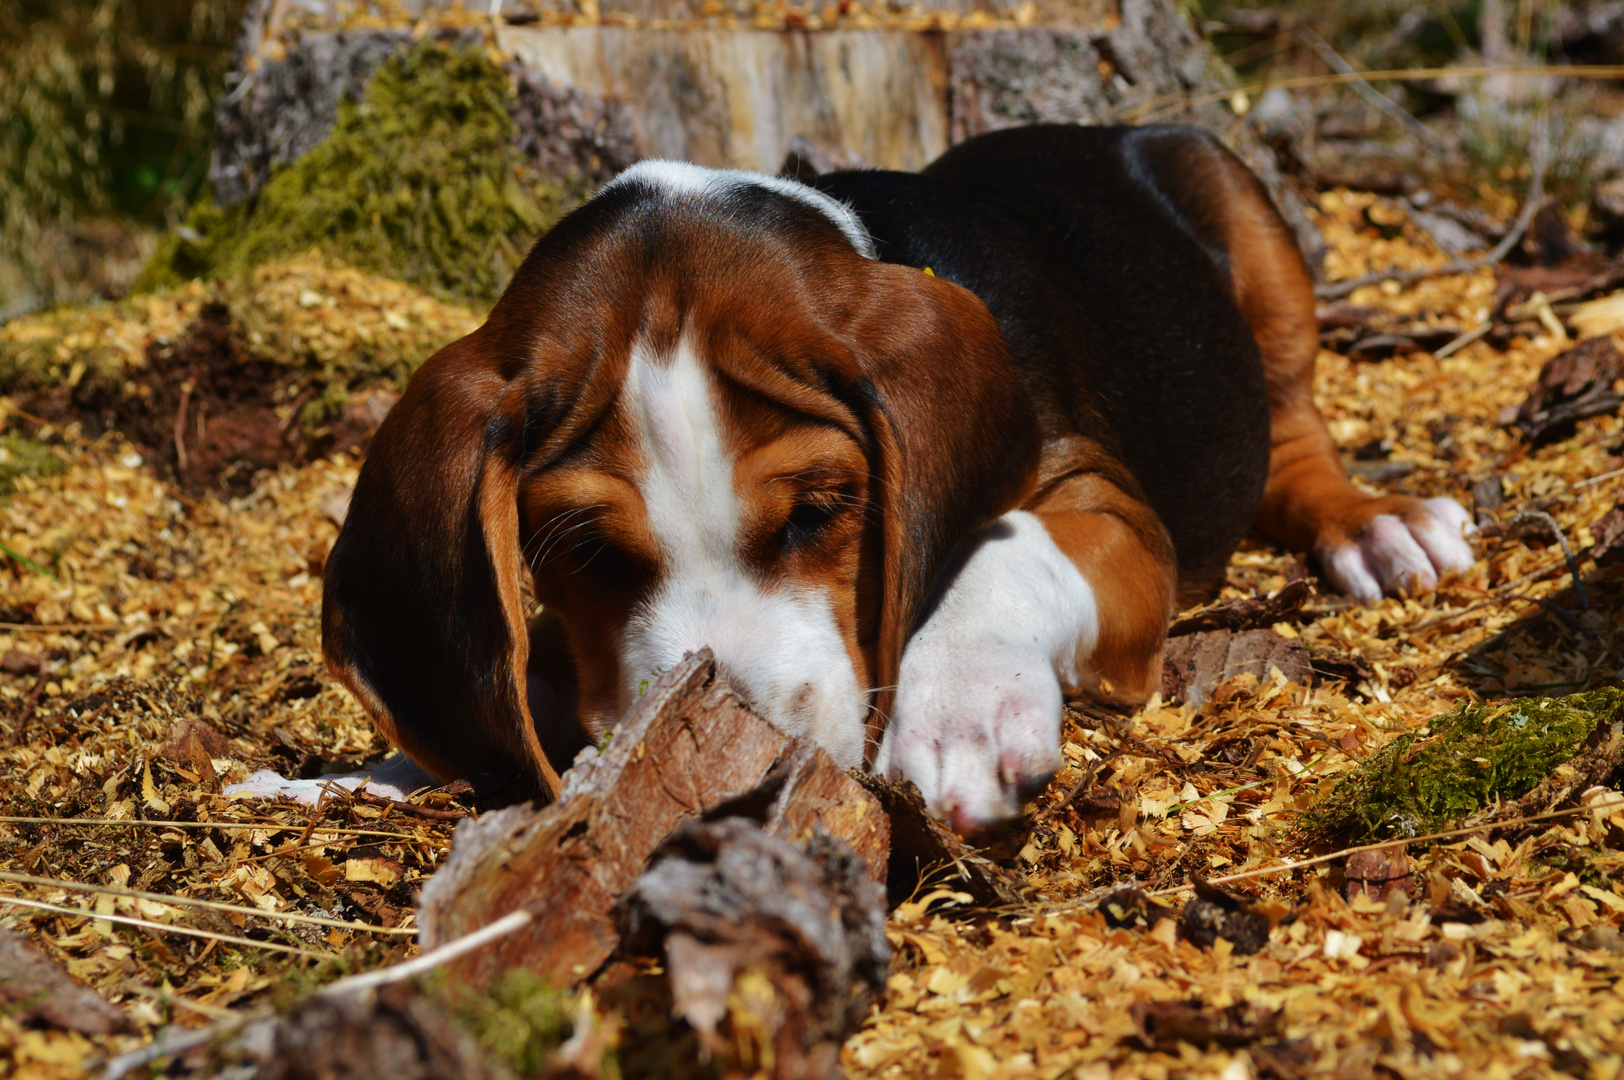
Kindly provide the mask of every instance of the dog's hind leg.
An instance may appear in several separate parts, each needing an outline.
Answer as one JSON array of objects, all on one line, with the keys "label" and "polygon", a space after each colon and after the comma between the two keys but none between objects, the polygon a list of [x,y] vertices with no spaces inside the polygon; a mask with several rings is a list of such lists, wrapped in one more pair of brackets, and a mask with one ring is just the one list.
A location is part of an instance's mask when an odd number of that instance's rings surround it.
[{"label": "dog's hind leg", "polygon": [[1259,343],[1269,394],[1271,451],[1266,489],[1255,519],[1257,529],[1295,548],[1312,552],[1334,585],[1361,600],[1372,601],[1385,592],[1429,590],[1443,572],[1470,567],[1474,557],[1464,535],[1472,528],[1466,511],[1450,498],[1421,499],[1402,495],[1371,497],[1352,485],[1312,396],[1318,335],[1311,279],[1291,234],[1257,179],[1217,143],[1191,140],[1183,147],[1181,198],[1197,200],[1201,229],[1216,231],[1227,254],[1228,269],[1237,304]]}]

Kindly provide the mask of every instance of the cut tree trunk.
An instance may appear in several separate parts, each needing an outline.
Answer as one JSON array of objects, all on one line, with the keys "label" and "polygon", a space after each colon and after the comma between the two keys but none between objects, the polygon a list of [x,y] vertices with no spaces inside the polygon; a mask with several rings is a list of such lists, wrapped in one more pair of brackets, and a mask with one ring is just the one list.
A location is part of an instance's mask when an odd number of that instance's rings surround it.
[{"label": "cut tree trunk", "polygon": [[[726,29],[712,21],[679,28],[603,25],[542,26],[518,19],[519,4],[494,25],[494,47],[515,73],[515,136],[527,157],[548,174],[577,178],[591,190],[640,157],[676,158],[708,166],[777,172],[793,149],[840,167],[920,168],[959,141],[987,131],[1030,123],[1192,123],[1221,137],[1261,177],[1317,271],[1325,244],[1253,126],[1239,121],[1224,100],[1236,77],[1198,36],[1173,0],[1121,0],[1120,5],[1058,1],[1037,8],[1038,25],[946,30],[867,29],[795,30]],[[220,105],[220,138],[211,174],[217,199],[228,207],[255,196],[272,170],[312,148],[332,126],[340,100],[357,98],[381,60],[413,46],[414,32],[388,30],[340,31],[338,10],[312,0],[297,7],[279,1],[260,8],[245,30],[239,89]],[[622,10],[640,20],[690,18],[682,0],[606,0],[600,14]],[[939,0],[931,9],[1005,12],[1006,0]],[[480,44],[479,30],[461,30],[447,41]],[[429,12],[448,5],[431,1],[407,6]],[[288,34],[286,21],[296,13],[299,30]]]}]

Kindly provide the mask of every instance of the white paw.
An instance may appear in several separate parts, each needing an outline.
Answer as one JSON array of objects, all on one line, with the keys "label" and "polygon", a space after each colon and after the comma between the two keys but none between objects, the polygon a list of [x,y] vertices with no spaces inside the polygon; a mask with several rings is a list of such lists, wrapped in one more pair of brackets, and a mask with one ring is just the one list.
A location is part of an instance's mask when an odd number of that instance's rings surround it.
[{"label": "white paw", "polygon": [[1378,515],[1352,542],[1322,547],[1316,555],[1337,588],[1363,602],[1373,602],[1385,593],[1404,591],[1415,593],[1432,590],[1443,572],[1463,570],[1471,566],[1475,558],[1464,536],[1476,531],[1466,511],[1451,498],[1441,497],[1420,501],[1406,519],[1387,514]]},{"label": "white paw", "polygon": [[874,766],[882,776],[910,779],[919,787],[928,807],[964,835],[1019,814],[1022,802],[1037,794],[1058,768],[1062,685],[1081,686],[1098,634],[1098,618],[1092,588],[1032,514],[1015,511],[986,527],[946,583],[932,613],[904,650],[895,705]]},{"label": "white paw", "polygon": [[1062,694],[1049,658],[1031,652],[1024,655],[997,641],[911,648],[904,656],[895,711],[878,753],[875,771],[892,779],[910,778],[919,788],[927,806],[964,836],[1019,815],[1022,803],[1036,796],[1059,768]]}]

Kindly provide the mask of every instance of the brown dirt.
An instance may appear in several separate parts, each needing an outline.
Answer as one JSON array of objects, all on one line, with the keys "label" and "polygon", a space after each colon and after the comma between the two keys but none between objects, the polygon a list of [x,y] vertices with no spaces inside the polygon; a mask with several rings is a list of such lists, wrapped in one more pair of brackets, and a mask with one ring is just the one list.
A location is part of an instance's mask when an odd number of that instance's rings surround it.
[{"label": "brown dirt", "polygon": [[130,370],[127,382],[116,390],[104,382],[82,392],[65,385],[50,386],[21,396],[20,409],[56,425],[76,421],[87,435],[116,430],[135,445],[160,476],[173,480],[190,495],[214,492],[241,496],[252,488],[255,472],[363,448],[396,396],[392,390],[376,390],[347,402],[335,423],[311,432],[303,422],[303,406],[322,392],[314,372],[261,358],[247,350],[241,329],[226,304],[210,300],[178,340],[156,339],[146,346],[144,366]]}]

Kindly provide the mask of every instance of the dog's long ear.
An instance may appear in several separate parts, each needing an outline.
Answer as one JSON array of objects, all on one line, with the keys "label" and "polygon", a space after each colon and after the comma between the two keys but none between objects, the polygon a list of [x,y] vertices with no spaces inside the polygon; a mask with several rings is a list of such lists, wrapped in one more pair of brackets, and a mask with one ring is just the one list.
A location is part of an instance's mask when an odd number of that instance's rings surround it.
[{"label": "dog's long ear", "polygon": [[875,677],[881,688],[871,715],[868,746],[873,750],[891,706],[903,648],[925,612],[939,578],[970,533],[1018,504],[1034,482],[1042,439],[1030,399],[1011,364],[999,327],[983,303],[968,290],[909,267],[870,263],[876,286],[853,334],[860,371],[857,384],[842,394],[862,416],[874,441],[876,483],[872,486],[881,511],[884,580]]},{"label": "dog's long ear", "polygon": [[376,434],[356,486],[346,521],[326,564],[323,610],[323,647],[329,667],[357,697],[387,737],[440,779],[507,770],[527,761],[540,783],[556,795],[560,780],[542,750],[533,727],[524,690],[529,647],[520,590],[517,491],[526,415],[522,383],[507,376],[481,330],[439,351],[417,373]]}]

